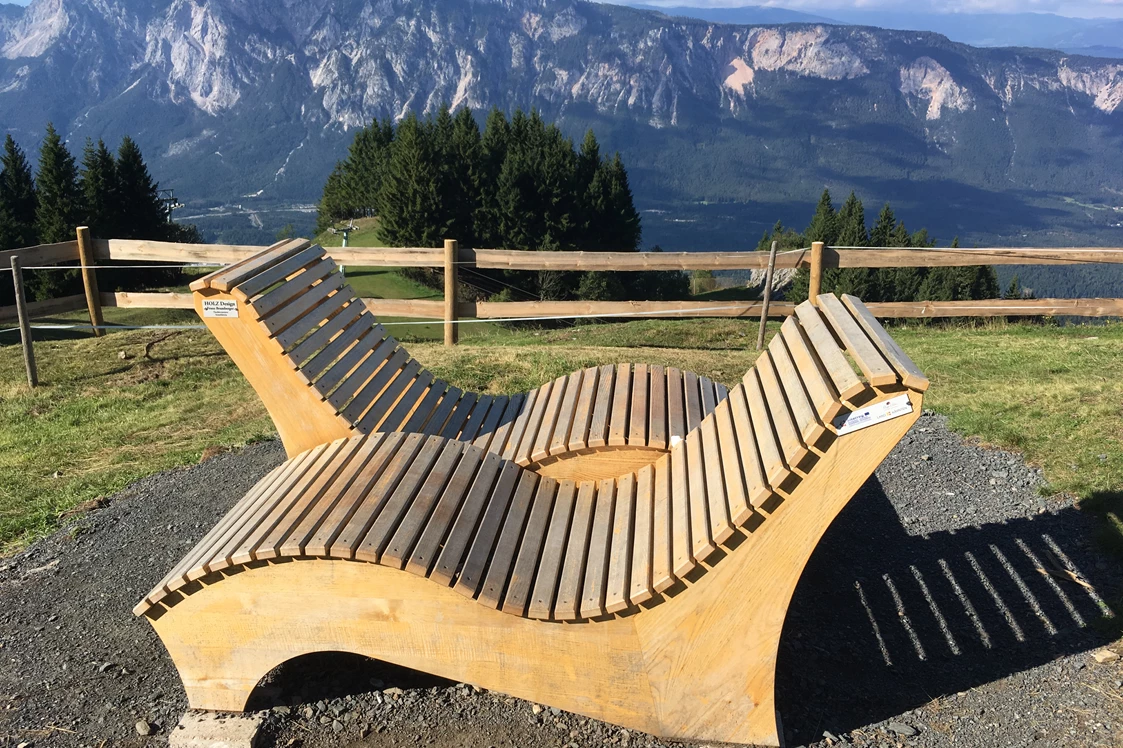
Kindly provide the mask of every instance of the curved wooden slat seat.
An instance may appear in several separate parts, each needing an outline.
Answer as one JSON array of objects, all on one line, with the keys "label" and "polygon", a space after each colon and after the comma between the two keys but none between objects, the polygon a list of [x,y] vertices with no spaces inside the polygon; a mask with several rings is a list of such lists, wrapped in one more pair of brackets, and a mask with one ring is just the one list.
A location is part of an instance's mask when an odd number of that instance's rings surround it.
[{"label": "curved wooden slat seat", "polygon": [[469,442],[524,466],[559,463],[552,470],[560,477],[591,478],[613,477],[652,461],[691,430],[728,395],[725,387],[691,373],[643,364],[594,367],[558,379],[524,395],[495,397],[462,391],[436,379],[407,352],[366,309],[321,247],[296,240],[281,242],[249,259],[192,282],[196,309],[258,393],[270,413],[290,457],[327,442],[354,435],[396,431],[415,432]]},{"label": "curved wooden slat seat", "polygon": [[[473,405],[454,430],[375,433],[339,438],[295,455],[260,481],[134,610],[153,624],[175,660],[193,708],[241,710],[261,676],[291,657],[315,651],[349,651],[413,667],[669,738],[779,745],[773,690],[776,655],[787,606],[806,561],[829,523],[917,419],[928,382],[856,299],[821,296],[821,307],[802,304],[740,383],[727,392],[693,375],[650,367],[588,369],[553,381],[523,399],[456,394],[443,423],[471,396]],[[611,477],[575,479],[550,475],[547,460],[554,449],[642,439],[633,411],[616,403],[663,402],[667,444],[656,459]],[[650,421],[641,420],[645,448],[652,440]],[[511,414],[490,440],[478,436]]]}]

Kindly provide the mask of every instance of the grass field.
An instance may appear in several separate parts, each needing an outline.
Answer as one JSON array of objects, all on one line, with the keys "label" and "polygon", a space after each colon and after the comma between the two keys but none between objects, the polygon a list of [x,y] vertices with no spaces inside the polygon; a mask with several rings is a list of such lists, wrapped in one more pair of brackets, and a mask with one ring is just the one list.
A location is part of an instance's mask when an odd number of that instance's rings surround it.
[{"label": "grass field", "polygon": [[[100,339],[81,336],[39,342],[36,349],[43,386],[30,392],[24,382],[20,351],[12,334],[0,335],[0,553],[10,552],[56,527],[64,513],[112,493],[152,472],[194,463],[207,448],[233,448],[273,435],[272,424],[241,375],[206,331],[119,331]],[[997,446],[1016,449],[1043,468],[1053,491],[1073,493],[1105,518],[1104,537],[1123,549],[1123,381],[1112,374],[1123,370],[1123,324],[1065,328],[1012,324],[976,328],[896,327],[892,333],[934,381],[925,405],[945,414],[958,432]],[[412,344],[413,353],[439,375],[462,386],[495,393],[526,389],[585,365],[630,360],[684,367],[732,385],[754,361],[755,324],[731,320],[641,321],[617,324],[575,325],[559,329],[506,331],[493,326],[486,334],[465,334],[465,344],[451,350],[429,341]]]}]

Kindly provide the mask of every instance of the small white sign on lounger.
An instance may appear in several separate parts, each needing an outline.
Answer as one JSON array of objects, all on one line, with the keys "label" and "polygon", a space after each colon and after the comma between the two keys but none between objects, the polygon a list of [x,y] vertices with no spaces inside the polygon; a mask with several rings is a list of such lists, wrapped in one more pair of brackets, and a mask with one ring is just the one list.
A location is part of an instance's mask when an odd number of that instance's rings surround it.
[{"label": "small white sign on lounger", "polygon": [[238,318],[238,311],[237,302],[233,300],[206,299],[202,301],[203,311],[204,318]]},{"label": "small white sign on lounger", "polygon": [[913,409],[911,402],[905,393],[892,398],[838,417],[834,420],[833,424],[840,436],[870,426],[911,413]]}]

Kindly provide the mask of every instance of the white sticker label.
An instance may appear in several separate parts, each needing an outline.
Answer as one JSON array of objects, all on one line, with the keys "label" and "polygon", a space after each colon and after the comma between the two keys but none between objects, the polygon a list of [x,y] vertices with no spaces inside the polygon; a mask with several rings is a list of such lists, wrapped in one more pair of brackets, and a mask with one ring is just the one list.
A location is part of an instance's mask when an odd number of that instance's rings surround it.
[{"label": "white sticker label", "polygon": [[203,311],[204,318],[239,318],[237,302],[233,300],[219,300],[211,299],[202,301]]},{"label": "white sticker label", "polygon": [[848,433],[911,413],[914,409],[906,393],[892,398],[838,417],[832,422],[840,436]]}]

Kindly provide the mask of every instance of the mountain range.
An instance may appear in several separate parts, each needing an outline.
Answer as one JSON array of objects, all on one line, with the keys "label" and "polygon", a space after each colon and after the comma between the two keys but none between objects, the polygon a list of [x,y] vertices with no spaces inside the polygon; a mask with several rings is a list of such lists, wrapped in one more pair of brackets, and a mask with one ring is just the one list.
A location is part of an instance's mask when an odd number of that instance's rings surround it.
[{"label": "mountain range", "polygon": [[355,128],[373,118],[434,110],[443,102],[475,109],[537,107],[575,138],[593,126],[606,152],[622,151],[644,222],[644,243],[671,249],[749,248],[778,219],[802,227],[825,185],[840,199],[853,188],[873,210],[888,199],[912,229],[926,226],[943,242],[1051,245],[1119,243],[1123,232],[1123,62],[1037,49],[975,48],[934,33],[815,23],[745,25],[677,17],[635,8],[567,0],[34,0],[28,8],[0,5],[0,127],[34,150],[49,119],[77,151],[88,136],[114,142],[127,132],[139,141],[157,178],[188,206],[180,215],[226,241],[262,241],[287,222],[306,232],[325,178],[345,151]]}]

